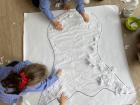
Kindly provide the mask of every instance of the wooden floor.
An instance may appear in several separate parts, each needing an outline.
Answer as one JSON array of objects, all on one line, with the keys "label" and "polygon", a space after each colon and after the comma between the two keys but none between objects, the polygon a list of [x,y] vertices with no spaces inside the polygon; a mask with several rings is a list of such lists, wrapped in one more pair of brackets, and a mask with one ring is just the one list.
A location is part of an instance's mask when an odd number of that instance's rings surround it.
[{"label": "wooden floor", "polygon": [[[38,9],[32,6],[31,0],[0,0],[0,57],[3,56],[8,60],[22,60],[23,56],[23,45],[22,47],[23,39],[23,18],[24,12],[32,12],[39,11]],[[129,50],[126,50],[127,57],[129,61],[130,67],[130,72],[136,88],[138,95],[138,100],[140,101],[140,64],[136,62],[135,64],[132,58],[135,57],[134,53],[132,49],[130,48],[135,48],[134,40],[131,39],[135,39],[134,35],[132,36],[131,34],[138,34],[136,33],[132,33],[128,32],[124,29],[123,29],[125,33],[123,36],[124,36],[124,42],[127,44],[133,44],[133,46],[130,45],[128,49]],[[101,2],[90,0],[93,2],[89,5],[91,6],[107,4],[115,4],[121,7],[122,3],[121,4],[119,0],[105,0]],[[135,16],[140,16],[140,5],[137,10],[135,12]],[[140,103],[139,104],[136,105],[140,105]],[[0,105],[4,105],[2,104],[0,104]],[[133,54],[134,56],[132,56]]]}]

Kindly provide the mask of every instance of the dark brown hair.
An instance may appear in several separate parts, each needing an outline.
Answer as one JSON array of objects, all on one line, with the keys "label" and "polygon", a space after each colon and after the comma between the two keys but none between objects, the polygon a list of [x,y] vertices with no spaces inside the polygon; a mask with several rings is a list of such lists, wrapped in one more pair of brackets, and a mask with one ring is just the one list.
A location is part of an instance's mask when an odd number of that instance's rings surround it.
[{"label": "dark brown hair", "polygon": [[[48,77],[48,71],[45,65],[40,64],[36,63],[35,63],[28,65],[24,68],[23,69],[25,73],[25,74],[29,79],[28,84],[27,82],[27,86],[30,86],[38,84],[40,82]],[[19,85],[21,81],[21,78],[18,73],[12,72],[7,76],[8,77],[1,81],[1,82],[3,86],[3,87],[8,88],[13,88],[15,91],[10,94],[17,94],[21,92],[19,89]]]}]

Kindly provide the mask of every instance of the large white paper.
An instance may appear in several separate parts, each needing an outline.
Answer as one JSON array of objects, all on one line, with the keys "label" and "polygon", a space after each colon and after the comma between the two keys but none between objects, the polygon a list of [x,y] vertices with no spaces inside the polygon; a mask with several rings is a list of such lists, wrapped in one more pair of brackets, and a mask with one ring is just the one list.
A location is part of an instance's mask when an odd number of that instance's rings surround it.
[{"label": "large white paper", "polygon": [[[71,10],[70,12],[66,13],[63,11],[55,11],[54,13],[62,23],[64,28],[63,31],[59,31],[55,30],[43,14],[39,13],[29,13],[25,14],[24,35],[24,60],[28,59],[34,62],[39,62],[44,64],[51,70],[55,56],[55,67],[64,69],[65,76],[62,78],[55,84],[48,89],[44,91],[41,95],[36,93],[38,97],[34,100],[35,99],[27,99],[33,105],[39,104],[42,105],[58,105],[57,96],[58,98],[63,90],[65,92],[69,99],[67,104],[70,105],[114,105],[131,104],[135,103],[136,99],[136,94],[131,80],[128,71],[128,67],[123,47],[121,25],[119,17],[119,11],[117,7],[108,5],[106,6],[90,7],[86,8],[87,13],[89,13],[90,17],[90,23],[85,23],[79,14],[75,10]],[[26,98],[28,95],[24,97]]]}]

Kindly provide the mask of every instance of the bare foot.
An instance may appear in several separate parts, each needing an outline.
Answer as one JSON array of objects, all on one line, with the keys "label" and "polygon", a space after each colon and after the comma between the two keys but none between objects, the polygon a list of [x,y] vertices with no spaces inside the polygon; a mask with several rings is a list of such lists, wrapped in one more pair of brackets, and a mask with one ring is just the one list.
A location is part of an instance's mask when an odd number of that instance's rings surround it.
[{"label": "bare foot", "polygon": [[83,18],[85,22],[89,22],[89,15],[88,14],[84,12],[85,13],[81,13],[81,15]]},{"label": "bare foot", "polygon": [[67,96],[65,96],[62,92],[60,99],[60,105],[66,105],[67,99],[68,99]]},{"label": "bare foot", "polygon": [[71,7],[70,6],[68,3],[65,3],[63,6],[64,10],[65,10],[69,11]]},{"label": "bare foot", "polygon": [[52,23],[55,28],[60,31],[61,30],[63,29],[62,24],[58,21],[57,20],[53,20]]}]

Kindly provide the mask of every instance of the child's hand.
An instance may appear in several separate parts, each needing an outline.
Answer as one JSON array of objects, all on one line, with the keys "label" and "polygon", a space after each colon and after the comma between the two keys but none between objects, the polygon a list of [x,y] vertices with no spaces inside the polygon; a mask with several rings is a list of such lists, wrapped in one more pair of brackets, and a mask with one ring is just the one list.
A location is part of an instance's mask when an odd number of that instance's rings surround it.
[{"label": "child's hand", "polygon": [[89,22],[89,15],[88,14],[84,12],[85,13],[81,13],[81,15],[83,18],[85,22]]},{"label": "child's hand", "polygon": [[64,10],[65,10],[69,11],[70,9],[70,5],[67,3],[66,2],[63,6]]},{"label": "child's hand", "polygon": [[67,100],[69,98],[62,93],[60,99],[60,105],[66,105],[66,102]]},{"label": "child's hand", "polygon": [[63,29],[62,25],[59,21],[55,20],[53,20],[52,23],[54,27],[58,30],[62,30]]},{"label": "child's hand", "polygon": [[63,71],[60,69],[59,68],[56,74],[59,78],[60,77],[63,75]]}]

